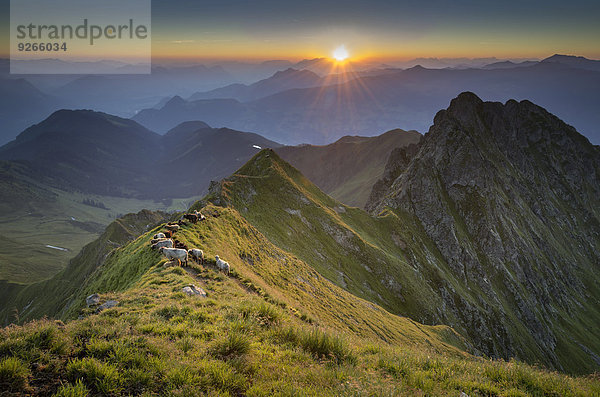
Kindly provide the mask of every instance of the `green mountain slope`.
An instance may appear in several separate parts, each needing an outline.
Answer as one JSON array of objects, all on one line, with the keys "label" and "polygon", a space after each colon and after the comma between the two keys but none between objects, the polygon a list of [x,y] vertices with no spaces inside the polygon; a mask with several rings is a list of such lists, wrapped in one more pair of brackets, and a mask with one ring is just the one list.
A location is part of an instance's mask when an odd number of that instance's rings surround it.
[{"label": "green mountain slope", "polygon": [[426,279],[412,267],[407,254],[405,241],[409,241],[404,235],[392,232],[402,229],[402,224],[397,217],[374,218],[360,209],[346,206],[326,195],[294,168],[285,162],[274,151],[262,151],[231,177],[213,185],[207,199],[219,204],[235,208],[277,246],[294,254],[312,266],[323,276],[353,293],[381,305],[391,311],[403,314],[422,322],[435,315],[435,309],[442,301],[432,293]]},{"label": "green mountain slope", "polygon": [[[208,220],[181,229],[176,237],[187,244],[203,248],[208,258],[218,253],[230,262],[233,270],[229,277],[217,271],[212,260],[183,269],[171,266],[156,252],[149,248],[150,236],[163,228],[157,227],[110,253],[102,265],[92,271],[59,316],[65,319],[80,317],[67,322],[42,320],[19,327],[7,327],[0,332],[0,381],[6,393],[42,395],[126,395],[136,394],[187,395],[241,395],[256,396],[289,395],[329,396],[366,394],[373,395],[487,395],[592,395],[600,390],[600,382],[592,378],[574,378],[533,368],[517,362],[494,362],[464,353],[462,338],[446,326],[426,326],[393,314],[334,285],[297,257],[275,246],[234,209],[209,206],[202,208]],[[111,299],[118,301],[117,306],[98,313],[95,308],[84,308],[85,295],[92,292],[100,293],[101,303]],[[188,296],[181,289],[192,283],[206,291],[208,298]]]},{"label": "green mountain slope", "polygon": [[210,181],[226,177],[241,166],[258,151],[253,145],[275,148],[279,145],[258,135],[226,129],[214,129],[199,121],[182,123],[164,136],[157,135],[133,121],[103,113],[86,110],[62,110],[54,113],[45,120],[23,131],[15,140],[0,148],[0,236],[4,242],[0,247],[0,280],[21,283],[30,283],[48,279],[62,269],[84,245],[98,237],[109,223],[120,215],[145,209],[170,211],[187,209],[193,202],[206,193]]},{"label": "green mountain slope", "polygon": [[287,146],[276,149],[277,153],[286,161],[302,172],[302,174],[330,196],[348,205],[363,208],[367,200],[372,186],[383,174],[388,157],[394,148],[403,147],[420,142],[421,135],[415,131],[405,131],[397,129],[389,131],[379,136],[373,137],[356,137],[346,136],[331,144],[322,146],[311,145]]},{"label": "green mountain slope", "polygon": [[0,309],[0,322],[5,325],[14,322],[22,322],[47,316],[61,318],[71,305],[79,306],[74,300],[74,296],[85,286],[94,272],[103,265],[108,256],[114,249],[127,243],[169,216],[165,213],[144,210],[136,214],[129,214],[111,223],[100,237],[87,245],[69,263],[66,268],[48,280],[26,285],[16,284],[5,281],[0,281],[0,295],[2,302]]},{"label": "green mountain slope", "polygon": [[[432,237],[418,216],[407,210],[383,211],[377,219],[358,209],[345,206],[327,196],[297,171],[271,151],[263,151],[232,176],[213,186],[208,198],[218,204],[233,207],[277,246],[292,253],[311,265],[326,278],[354,294],[378,304],[391,312],[407,316],[426,324],[450,324],[481,352],[494,357],[513,357],[575,372],[594,371],[600,364],[594,360],[599,339],[593,326],[597,305],[593,302],[581,302],[590,317],[577,316],[577,322],[562,323],[554,348],[544,344],[544,331],[523,317],[528,309],[523,297],[503,296],[504,291],[524,290],[529,283],[543,278],[512,277],[501,283],[495,272],[489,269],[474,274],[465,282],[463,274],[457,272],[440,241]],[[559,285],[551,278],[545,281],[548,287],[569,288],[568,282]],[[502,293],[496,292],[496,299],[484,298],[501,285]],[[437,197],[446,198],[443,192]],[[567,313],[557,312],[561,317]]]}]

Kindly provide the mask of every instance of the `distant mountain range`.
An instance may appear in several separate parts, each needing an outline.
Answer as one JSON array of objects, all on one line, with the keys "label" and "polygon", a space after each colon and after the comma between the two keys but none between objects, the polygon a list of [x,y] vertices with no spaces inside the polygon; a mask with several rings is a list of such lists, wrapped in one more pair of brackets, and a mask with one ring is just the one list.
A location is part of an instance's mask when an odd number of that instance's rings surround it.
[{"label": "distant mountain range", "polygon": [[[382,176],[389,153],[395,148],[418,142],[421,136],[417,131],[392,130],[377,137],[346,136],[332,144],[323,146],[307,145],[284,147],[257,134],[226,129],[216,129],[201,121],[190,121],[182,123],[161,136],[143,127],[134,121],[103,113],[86,110],[59,110],[43,121],[25,130],[14,140],[0,148],[0,160],[19,165],[20,175],[29,175],[44,186],[52,186],[63,190],[110,196],[162,199],[194,196],[206,193],[210,182],[227,176],[263,147],[276,148],[282,156],[300,169],[324,191],[348,205],[365,206],[372,185]],[[159,183],[161,179],[169,183]]]},{"label": "distant mountain range", "polygon": [[289,89],[258,99],[245,102],[232,98],[189,100],[175,98],[159,109],[147,109],[138,113],[133,119],[149,128],[161,132],[187,120],[203,120],[214,126],[226,126],[240,130],[256,131],[273,140],[287,144],[311,143],[324,144],[334,141],[345,135],[371,135],[400,126],[426,132],[434,113],[457,94],[467,89],[477,93],[484,99],[505,101],[511,98],[532,100],[547,108],[575,127],[595,143],[600,143],[600,134],[596,127],[600,122],[600,114],[595,107],[600,101],[600,72],[571,66],[571,58],[556,58],[548,60],[529,66],[518,65],[510,68],[476,69],[427,69],[418,66],[407,70],[387,71],[383,73],[325,86]]},{"label": "distant mountain range", "polygon": [[191,101],[202,99],[229,98],[233,98],[240,101],[248,101],[257,99],[277,93],[288,89],[314,87],[322,84],[325,79],[310,71],[289,68],[283,71],[277,72],[272,76],[249,85],[241,84],[233,84],[225,87],[202,93],[195,93],[187,99]]},{"label": "distant mountain range", "polygon": [[0,145],[12,140],[19,132],[48,116],[48,114],[60,107],[64,102],[58,98],[49,95],[43,92],[38,89],[28,81],[22,78],[16,79],[0,78],[0,120],[2,120],[2,126],[0,129]]},{"label": "distant mountain range", "polygon": [[[349,62],[342,66],[322,57],[294,63],[287,61],[273,61],[256,64],[239,62],[205,65],[170,64],[153,66],[152,75],[8,75],[8,60],[0,60],[0,69],[7,73],[0,78],[0,90],[3,96],[0,107],[5,126],[0,133],[0,144],[7,142],[29,125],[42,120],[54,111],[63,108],[86,108],[126,117],[134,117],[151,130],[163,133],[184,121],[203,120],[214,126],[257,132],[273,140],[288,144],[328,144],[345,135],[374,135],[400,126],[424,132],[436,111],[461,91],[470,90],[489,100],[530,99],[544,106],[574,126],[594,143],[600,143],[595,126],[599,121],[594,105],[598,100],[596,87],[598,83],[598,62],[575,56],[555,55],[540,62],[528,60],[503,61],[495,59],[420,59],[400,64],[363,63]],[[177,99],[179,106],[163,107],[175,96],[188,98],[185,105]],[[31,86],[14,82],[25,77]],[[419,64],[436,70],[425,70]]]},{"label": "distant mountain range", "polygon": [[600,60],[591,60],[584,57],[578,56],[574,56],[556,54],[543,60],[540,62],[547,63],[557,63],[580,69],[596,71],[600,71]]},{"label": "distant mountain range", "polygon": [[201,122],[189,122],[181,124],[163,136],[157,134],[132,121],[103,113],[84,110],[62,110],[54,113],[44,121],[25,130],[13,141],[0,148],[0,159],[19,163],[30,169],[30,174],[45,184],[67,190],[75,190],[102,195],[147,198],[186,197],[197,195],[206,191],[210,181],[228,175],[246,161],[261,147],[277,147],[281,145],[255,134],[245,133],[223,128],[214,129]]}]

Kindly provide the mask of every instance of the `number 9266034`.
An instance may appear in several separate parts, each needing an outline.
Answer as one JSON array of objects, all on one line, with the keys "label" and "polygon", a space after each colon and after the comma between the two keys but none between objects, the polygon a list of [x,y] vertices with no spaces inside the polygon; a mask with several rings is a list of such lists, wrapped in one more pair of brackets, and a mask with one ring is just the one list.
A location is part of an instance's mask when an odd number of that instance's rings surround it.
[{"label": "number 9266034", "polygon": [[26,42],[22,42],[17,45],[18,51],[31,52],[50,52],[67,51],[67,42],[59,43],[50,43],[52,42],[44,43]]}]

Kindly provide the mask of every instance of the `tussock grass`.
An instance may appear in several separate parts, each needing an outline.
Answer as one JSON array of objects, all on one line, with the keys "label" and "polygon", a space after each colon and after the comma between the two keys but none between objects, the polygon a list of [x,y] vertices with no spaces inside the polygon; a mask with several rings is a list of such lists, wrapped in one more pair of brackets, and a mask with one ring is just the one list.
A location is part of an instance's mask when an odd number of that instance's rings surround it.
[{"label": "tussock grass", "polygon": [[19,359],[15,357],[9,357],[4,359],[0,360],[0,389],[13,392],[20,392],[25,391],[27,385],[30,372],[24,363]]},{"label": "tussock grass", "polygon": [[218,357],[226,359],[245,354],[250,351],[250,341],[248,337],[242,333],[236,332],[232,332],[225,337],[215,342],[210,350],[212,354]]},{"label": "tussock grass", "polygon": [[90,391],[81,380],[77,380],[74,384],[68,384],[62,385],[54,395],[54,397],[87,397],[90,393]]},{"label": "tussock grass", "polygon": [[329,360],[339,364],[346,363],[355,364],[357,359],[355,354],[346,341],[342,336],[326,332],[316,327],[312,327],[308,329],[287,327],[282,327],[273,331],[270,336],[277,343],[292,346],[296,346],[301,348],[312,355],[317,359],[322,360]]},{"label": "tussock grass", "polygon": [[321,359],[330,359],[339,364],[346,362],[353,363],[357,362],[354,354],[343,337],[336,335],[332,335],[318,329],[318,328],[314,328],[309,331],[304,331],[300,333],[298,340],[299,345],[308,352]]},{"label": "tussock grass", "polygon": [[212,361],[206,363],[202,368],[202,372],[204,375],[203,380],[203,384],[224,392],[229,392],[235,395],[236,394],[240,393],[247,388],[248,380],[241,374],[237,373],[233,367],[228,363],[217,361]]},{"label": "tussock grass", "polygon": [[123,379],[117,367],[112,364],[100,361],[94,358],[85,358],[81,359],[76,359],[68,363],[66,367],[66,374],[69,379],[74,382],[81,379],[88,385],[92,387],[94,391],[105,395],[110,394],[118,394],[121,390],[121,386],[123,383]]},{"label": "tussock grass", "polygon": [[282,316],[281,312],[277,308],[270,304],[265,302],[262,302],[257,305],[251,306],[242,306],[241,311],[242,317],[246,319],[252,319],[258,322],[261,326],[269,328],[277,324],[281,321]]}]

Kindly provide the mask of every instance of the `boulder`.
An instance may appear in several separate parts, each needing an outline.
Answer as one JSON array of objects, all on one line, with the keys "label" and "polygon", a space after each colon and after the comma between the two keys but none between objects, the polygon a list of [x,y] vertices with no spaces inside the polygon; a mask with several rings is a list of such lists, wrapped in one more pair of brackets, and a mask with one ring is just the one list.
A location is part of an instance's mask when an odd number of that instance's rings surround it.
[{"label": "boulder", "polygon": [[196,296],[205,298],[207,295],[205,291],[201,288],[194,285],[190,285],[183,288],[182,287],[182,292],[190,296]]},{"label": "boulder", "polygon": [[116,306],[120,303],[118,301],[114,300],[109,300],[107,301],[98,307],[97,312],[100,312],[106,309],[108,309]]},{"label": "boulder", "polygon": [[99,304],[100,298],[98,294],[96,293],[91,295],[86,298],[86,303],[87,307],[93,306]]}]

